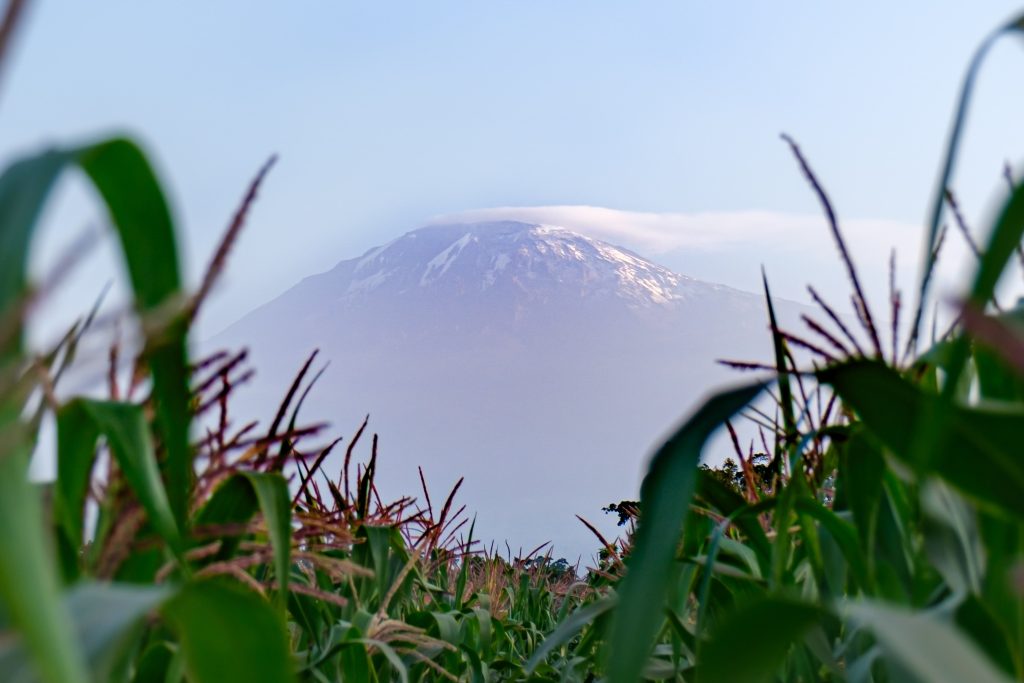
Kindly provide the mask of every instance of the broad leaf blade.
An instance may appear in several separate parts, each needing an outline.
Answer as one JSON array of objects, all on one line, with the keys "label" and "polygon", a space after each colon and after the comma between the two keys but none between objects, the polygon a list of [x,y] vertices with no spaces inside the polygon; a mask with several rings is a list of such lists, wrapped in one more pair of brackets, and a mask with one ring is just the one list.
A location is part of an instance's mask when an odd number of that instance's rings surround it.
[{"label": "broad leaf blade", "polygon": [[846,606],[845,611],[849,618],[872,631],[887,658],[896,662],[901,668],[914,674],[917,679],[931,683],[1008,683],[1009,679],[1002,674],[973,643],[953,626],[928,615],[885,606],[872,602],[855,602]]},{"label": "broad leaf blade", "polygon": [[641,517],[626,575],[619,591],[620,601],[615,613],[606,650],[609,680],[613,683],[631,683],[638,679],[648,658],[654,637],[664,613],[663,608],[668,592],[674,554],[694,490],[701,452],[706,441],[713,431],[757,396],[765,386],[762,382],[719,393],[710,399],[654,454],[641,488]]},{"label": "broad leaf blade", "polygon": [[936,414],[942,398],[922,390],[902,377],[895,371],[879,363],[857,360],[821,371],[819,378],[833,387],[847,406],[855,410],[870,433],[889,449],[896,458],[911,466],[921,475],[936,474],[983,507],[1002,510],[1024,518],[1024,463],[1019,458],[1020,435],[1024,432],[1024,411],[973,409],[954,405],[948,406],[947,419],[941,427],[945,432],[945,438],[936,440],[932,448],[922,454],[915,440],[918,433],[941,428],[928,422],[928,416]]},{"label": "broad leaf blade", "polygon": [[194,683],[281,683],[294,680],[285,625],[277,611],[257,595],[232,584],[216,582],[200,582],[185,586],[179,594],[165,604],[161,612],[177,633],[190,679]]},{"label": "broad leaf blade", "polygon": [[[79,150],[76,159],[102,196],[119,236],[137,307],[140,313],[154,314],[180,296],[181,288],[176,241],[170,212],[163,192],[152,168],[142,151],[133,142],[123,139],[115,139]],[[163,442],[167,450],[165,469],[171,507],[179,528],[186,528],[191,474],[190,421],[187,354],[185,344],[187,326],[183,316],[178,312],[147,337],[145,351],[153,377],[153,392]]]},{"label": "broad leaf blade", "polygon": [[791,646],[799,641],[825,615],[821,608],[805,603],[781,597],[766,597],[734,610],[714,631],[707,643],[699,650],[698,679],[703,683],[720,683],[771,681],[776,680],[775,672],[785,660]]},{"label": "broad leaf blade", "polygon": [[124,403],[78,399],[74,402],[93,419],[97,432],[104,435],[126,479],[145,510],[151,524],[166,541],[173,551],[181,552],[181,536],[169,504],[168,494],[160,477],[154,449],[141,406]]},{"label": "broad leaf blade", "polygon": [[77,683],[86,681],[84,661],[74,640],[65,608],[61,605],[59,588],[52,560],[45,546],[47,534],[43,527],[43,510],[36,487],[27,480],[28,452],[5,453],[0,459],[0,594],[5,608],[25,640],[39,676],[50,683]]}]

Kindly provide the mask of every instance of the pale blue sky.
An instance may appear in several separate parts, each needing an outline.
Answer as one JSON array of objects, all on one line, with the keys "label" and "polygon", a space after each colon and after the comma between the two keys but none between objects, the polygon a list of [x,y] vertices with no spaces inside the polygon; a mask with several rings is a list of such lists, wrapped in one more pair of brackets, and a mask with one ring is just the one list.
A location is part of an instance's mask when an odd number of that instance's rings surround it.
[{"label": "pale blue sky", "polygon": [[[761,210],[798,214],[817,213],[816,203],[777,136],[783,130],[797,137],[832,192],[843,216],[915,224],[923,217],[963,67],[981,36],[1017,10],[1016,2],[603,2],[598,0],[374,2],[348,0],[167,2],[38,0],[6,77],[0,101],[0,154],[119,128],[138,133],[157,157],[185,226],[190,277],[196,277],[252,174],[272,151],[280,154],[210,316],[227,322],[307,275],[421,224],[431,216],[485,207],[581,204],[644,212],[727,212]],[[1009,40],[996,51],[981,81],[958,185],[971,218],[981,217],[1005,158],[1020,159],[1024,148],[1024,49]],[[737,248],[712,258],[679,258],[702,276],[744,286],[755,280],[757,256]],[[58,215],[61,229],[80,227],[83,207],[73,192]],[[780,273],[784,295],[800,295],[793,273]]]}]

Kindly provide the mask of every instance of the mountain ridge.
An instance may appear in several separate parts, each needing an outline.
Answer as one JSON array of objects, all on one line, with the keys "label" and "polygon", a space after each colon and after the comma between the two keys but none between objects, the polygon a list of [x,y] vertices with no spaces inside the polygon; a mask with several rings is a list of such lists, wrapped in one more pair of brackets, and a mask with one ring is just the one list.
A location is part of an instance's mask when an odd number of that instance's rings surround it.
[{"label": "mountain ridge", "polygon": [[[223,347],[250,346],[258,377],[247,391],[251,418],[271,413],[294,373],[314,347],[333,365],[303,407],[308,419],[329,419],[343,430],[369,413],[381,438],[380,481],[398,495],[419,490],[416,467],[449,482],[466,475],[465,503],[480,514],[480,532],[500,541],[509,538],[531,547],[547,539],[534,536],[552,514],[564,521],[565,534],[553,540],[570,555],[594,547],[588,531],[575,528],[574,513],[593,517],[603,504],[635,496],[646,456],[662,435],[707,391],[736,377],[713,362],[721,357],[769,361],[770,335],[762,296],[677,274],[626,249],[557,226],[511,221],[421,227],[307,278],[242,319],[211,341]],[[793,302],[775,301],[781,319],[794,321],[803,309]]]}]

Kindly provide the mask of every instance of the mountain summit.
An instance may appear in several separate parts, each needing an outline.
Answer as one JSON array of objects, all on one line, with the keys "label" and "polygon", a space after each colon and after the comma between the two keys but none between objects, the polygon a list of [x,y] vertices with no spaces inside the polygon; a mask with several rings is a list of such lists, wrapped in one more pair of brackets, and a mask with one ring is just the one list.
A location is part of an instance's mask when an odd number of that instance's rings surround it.
[{"label": "mountain summit", "polygon": [[[507,221],[427,226],[410,232],[306,280],[248,315],[213,341],[219,346],[249,346],[260,377],[247,406],[256,416],[270,414],[297,367],[314,347],[333,364],[307,402],[307,419],[330,419],[343,434],[370,412],[372,428],[381,434],[379,472],[394,494],[419,490],[415,466],[422,465],[432,480],[448,482],[465,475],[464,501],[480,515],[478,529],[491,538],[528,545],[555,539],[557,554],[574,555],[593,548],[593,541],[572,516],[579,513],[601,522],[600,506],[635,495],[646,456],[661,436],[708,390],[734,377],[713,362],[718,358],[766,359],[771,347],[762,297],[677,274],[630,251],[557,226]],[[777,301],[782,318],[794,319],[799,306]],[[565,530],[554,539],[536,537],[538,528]]]},{"label": "mountain summit", "polygon": [[575,296],[581,299],[618,298],[634,307],[667,304],[683,296],[682,284],[693,281],[654,264],[629,251],[557,226],[505,221],[497,222],[432,226],[413,231],[383,246],[371,250],[357,261],[345,261],[335,270],[351,274],[352,279],[346,294],[356,295],[382,287],[390,293],[401,294],[417,288],[441,289],[463,294],[498,292],[510,293],[525,301],[554,296]]}]

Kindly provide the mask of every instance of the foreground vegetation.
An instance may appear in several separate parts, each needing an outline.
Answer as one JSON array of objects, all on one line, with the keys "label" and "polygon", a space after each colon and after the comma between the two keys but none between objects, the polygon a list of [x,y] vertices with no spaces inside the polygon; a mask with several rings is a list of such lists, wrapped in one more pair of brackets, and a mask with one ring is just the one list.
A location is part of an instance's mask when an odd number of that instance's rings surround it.
[{"label": "foreground vegetation", "polygon": [[[901,297],[893,290],[886,324],[870,310],[826,195],[794,144],[793,151],[825,208],[853,289],[857,330],[821,299],[822,321],[809,321],[806,336],[778,329],[765,288],[776,364],[769,368],[733,363],[773,375],[713,396],[655,453],[638,500],[610,506],[623,522],[623,539],[604,540],[597,567],[570,568],[538,552],[519,558],[479,547],[454,494],[432,500],[426,481],[417,499],[382,500],[374,482],[377,444],[362,425],[350,438],[326,443],[322,427],[301,425],[299,409],[313,381],[312,358],[298,374],[267,429],[232,423],[229,396],[246,375],[244,351],[190,361],[186,342],[189,326],[226,259],[263,174],[251,186],[197,294],[182,291],[173,222],[162,190],[142,150],[126,139],[59,148],[16,161],[0,177],[0,679],[7,681],[314,681],[519,680],[628,682],[643,679],[699,681],[1003,681],[1024,678],[1024,309],[999,309],[995,284],[1019,251],[1024,228],[1024,188],[1014,184],[978,258],[976,276],[953,327],[923,343],[930,279],[943,240],[942,213],[973,77],[995,36],[1019,30],[1013,23],[987,40],[970,69],[930,218],[925,272],[904,344],[899,341]],[[59,400],[55,390],[93,316],[80,320],[48,354],[29,355],[23,343],[25,315],[49,286],[31,287],[25,269],[33,232],[50,190],[67,167],[77,167],[93,184],[119,239],[145,344],[135,360],[112,351],[108,400]],[[760,444],[744,448],[737,436],[733,469],[699,466],[707,436],[740,415],[759,423]],[[40,487],[25,476],[43,417],[57,416],[56,482]],[[345,463],[337,476],[322,469],[332,451]],[[125,361],[134,368],[127,383],[117,370]],[[766,412],[756,400],[766,393],[775,405]]]}]

